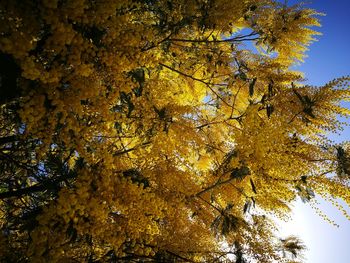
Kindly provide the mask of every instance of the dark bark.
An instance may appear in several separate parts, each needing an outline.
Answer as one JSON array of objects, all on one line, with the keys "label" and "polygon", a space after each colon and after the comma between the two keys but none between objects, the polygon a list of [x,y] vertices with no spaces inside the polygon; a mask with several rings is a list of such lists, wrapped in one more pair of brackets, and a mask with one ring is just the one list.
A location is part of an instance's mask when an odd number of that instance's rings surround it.
[{"label": "dark bark", "polygon": [[1,145],[14,142],[18,141],[18,136],[14,135],[10,136],[0,137],[0,145]]},{"label": "dark bark", "polygon": [[7,103],[20,96],[20,90],[17,84],[19,78],[21,74],[21,70],[11,55],[0,53],[0,105]]}]

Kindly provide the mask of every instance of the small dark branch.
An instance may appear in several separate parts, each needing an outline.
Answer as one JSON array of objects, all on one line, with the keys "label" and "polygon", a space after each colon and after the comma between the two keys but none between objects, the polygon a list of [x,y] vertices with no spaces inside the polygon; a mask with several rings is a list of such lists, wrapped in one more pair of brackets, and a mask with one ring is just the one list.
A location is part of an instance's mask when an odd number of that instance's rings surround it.
[{"label": "small dark branch", "polygon": [[172,31],[168,36],[158,42],[159,43],[154,44],[156,43],[152,43],[148,46],[143,47],[142,46],[141,51],[145,52],[143,51],[147,51],[156,47],[168,40],[170,40],[170,38],[173,33]]},{"label": "small dark branch", "polygon": [[198,198],[210,206],[216,210],[220,213],[222,213],[222,210],[221,210],[206,200],[200,196],[198,196]]},{"label": "small dark branch", "polygon": [[238,95],[241,89],[244,85],[240,85],[239,88],[238,88],[236,93],[235,93],[232,105],[232,111],[231,109],[230,119],[233,115],[234,110],[234,106],[235,106]]},{"label": "small dark branch", "polygon": [[250,37],[258,35],[258,33],[254,32],[251,33],[247,35],[243,35],[227,39],[217,40],[208,40],[208,38],[202,39],[182,39],[172,38],[168,40],[170,41],[177,42],[181,42],[200,43],[225,43],[230,42],[228,43],[237,42],[250,41],[259,40],[260,38],[261,37],[256,37],[250,38]]},{"label": "small dark branch", "polygon": [[302,113],[302,111],[301,111],[297,113],[296,113],[288,123],[289,124],[291,124],[298,115]]},{"label": "small dark branch", "polygon": [[175,69],[169,66],[162,63],[160,63],[160,65],[168,69],[186,77],[191,79],[202,83],[206,85],[221,101],[228,106],[231,107],[231,105],[224,100],[210,85],[222,85],[220,84],[215,84],[207,82],[201,79],[199,79],[185,73]]},{"label": "small dark branch", "polygon": [[200,129],[205,127],[208,126],[216,124],[219,124],[225,122],[222,120],[220,121],[216,121],[210,122],[197,126],[196,125],[196,129]]},{"label": "small dark branch", "polygon": [[43,182],[44,183],[39,183],[35,185],[28,187],[12,191],[4,192],[0,193],[0,200],[3,199],[14,197],[20,197],[24,195],[27,195],[38,192],[42,192],[48,190],[55,189],[57,188],[59,183],[65,181],[65,180],[74,178],[76,175],[75,173],[72,173],[62,176],[55,180]]},{"label": "small dark branch", "polygon": [[233,184],[231,183],[233,182],[229,182],[229,184],[241,194],[245,196],[247,198],[251,198],[251,196],[249,196],[241,189]]},{"label": "small dark branch", "polygon": [[208,126],[222,123],[226,123],[226,121],[231,120],[235,120],[239,121],[245,114],[241,114],[243,115],[237,116],[235,117],[231,116],[227,119],[226,120],[214,121],[203,124],[202,125],[196,126],[196,129],[200,129],[205,127]]},{"label": "small dark branch", "polygon": [[210,40],[210,41],[205,39],[201,40],[203,39],[194,40],[196,39],[169,39],[169,41],[178,42],[182,42],[199,43],[224,43],[231,42],[229,43],[235,42],[252,41],[259,40],[260,38],[261,37],[257,37],[255,38],[251,38],[233,39],[215,40]]},{"label": "small dark branch", "polygon": [[152,143],[150,142],[146,142],[142,144],[129,149],[125,149],[127,148],[124,146],[123,147],[124,150],[118,151],[115,153],[114,152],[114,156],[116,156],[128,153],[137,149],[138,148],[146,146]]},{"label": "small dark branch", "polygon": [[264,174],[263,178],[264,177],[269,180],[284,182],[289,183],[294,183],[299,182],[303,179],[300,178],[296,179],[292,179],[278,178],[265,174]]},{"label": "small dark branch", "polygon": [[166,250],[167,253],[173,256],[186,262],[192,262],[194,263],[194,261],[190,259],[186,258],[175,253],[168,250]]},{"label": "small dark branch", "polygon": [[234,180],[236,178],[228,178],[230,179],[222,180],[224,181],[218,180],[217,182],[210,186],[195,194],[194,196],[197,197],[211,190],[212,189],[213,189],[224,184],[226,184]]},{"label": "small dark branch", "polygon": [[[295,183],[305,180],[304,178],[303,180],[303,176],[299,177],[301,178],[293,179],[278,178],[265,174],[264,174],[264,177],[270,180],[276,181],[280,181],[288,183]],[[323,176],[328,174],[331,173],[335,172],[337,170],[330,170],[326,171],[316,176]]]},{"label": "small dark branch", "polygon": [[6,153],[2,152],[0,152],[0,157],[6,159],[11,162],[15,164],[15,165],[32,173],[34,175],[37,168],[35,166],[31,166],[27,164],[15,159],[10,155]]}]

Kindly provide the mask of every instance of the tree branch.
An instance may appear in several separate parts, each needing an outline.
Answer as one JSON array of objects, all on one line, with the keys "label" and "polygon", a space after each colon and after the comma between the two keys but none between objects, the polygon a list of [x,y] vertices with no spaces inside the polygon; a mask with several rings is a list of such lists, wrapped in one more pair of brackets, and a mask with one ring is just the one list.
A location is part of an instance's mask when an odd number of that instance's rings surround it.
[{"label": "tree branch", "polygon": [[224,43],[231,42],[229,43],[235,42],[252,41],[260,39],[260,37],[250,38],[249,37],[258,35],[258,33],[254,32],[251,33],[246,35],[241,35],[236,37],[228,38],[230,39],[214,40],[202,39],[184,39],[170,38],[169,41],[177,42],[181,42],[200,43]]},{"label": "tree branch", "polygon": [[75,173],[69,173],[60,177],[55,180],[48,180],[42,183],[39,183],[35,185],[28,187],[11,191],[4,192],[0,193],[0,200],[13,197],[20,197],[24,195],[28,195],[34,193],[57,188],[58,184],[68,179],[71,179],[77,176],[76,175]]}]

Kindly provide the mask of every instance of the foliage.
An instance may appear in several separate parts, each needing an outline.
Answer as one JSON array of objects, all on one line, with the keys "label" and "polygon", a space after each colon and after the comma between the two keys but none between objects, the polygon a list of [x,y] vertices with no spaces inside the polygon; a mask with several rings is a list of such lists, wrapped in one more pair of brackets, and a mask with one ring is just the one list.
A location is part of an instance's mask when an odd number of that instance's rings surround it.
[{"label": "foliage", "polygon": [[321,87],[302,86],[303,74],[290,70],[291,66],[301,61],[307,48],[317,33],[311,27],[318,26],[317,13],[300,5],[288,6],[273,0],[174,0],[118,0],[29,0],[13,1],[0,1],[0,119],[0,259],[5,262],[127,262],[131,261],[178,262],[291,262],[287,252],[297,256],[303,245],[293,237],[282,240],[277,237],[272,216],[288,218],[289,204],[300,196],[306,202],[312,202],[316,194],[335,202],[339,198],[350,204],[349,177],[349,147],[333,144],[325,138],[325,133],[338,131],[344,125],[336,119],[337,115],[348,116],[350,112],[339,104],[350,97],[347,77],[334,80]]}]

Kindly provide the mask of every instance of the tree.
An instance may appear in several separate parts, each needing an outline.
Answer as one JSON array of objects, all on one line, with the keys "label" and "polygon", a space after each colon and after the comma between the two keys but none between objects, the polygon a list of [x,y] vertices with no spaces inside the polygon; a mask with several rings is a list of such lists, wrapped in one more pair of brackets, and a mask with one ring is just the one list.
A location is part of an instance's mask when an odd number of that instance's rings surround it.
[{"label": "tree", "polygon": [[294,237],[278,239],[272,216],[286,218],[290,209],[288,205],[299,197],[306,202],[313,202],[315,193],[336,204],[339,198],[350,204],[349,177],[349,151],[347,145],[333,145],[324,134],[340,130],[343,124],[336,119],[337,115],[349,116],[350,111],[340,105],[341,100],[349,99],[348,77],[336,79],[321,87],[313,87],[302,84],[302,73],[291,70],[291,66],[302,61],[305,51],[317,33],[311,27],[318,26],[317,13],[300,5],[288,6],[273,0],[224,1],[220,0],[144,0],[95,1],[89,0],[32,0],[0,2],[0,42],[1,84],[0,113],[0,259],[6,262],[148,262],[292,262],[304,246]]}]

